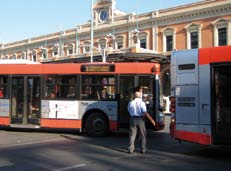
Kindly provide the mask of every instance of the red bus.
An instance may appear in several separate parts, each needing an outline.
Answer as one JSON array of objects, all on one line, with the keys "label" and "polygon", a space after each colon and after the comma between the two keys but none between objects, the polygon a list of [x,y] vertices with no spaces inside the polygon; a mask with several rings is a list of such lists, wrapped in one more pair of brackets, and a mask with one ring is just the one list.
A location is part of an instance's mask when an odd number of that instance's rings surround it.
[{"label": "red bus", "polygon": [[205,48],[190,50],[176,51],[172,53],[171,60],[171,103],[172,121],[170,127],[171,136],[176,139],[209,145],[218,145],[231,144],[231,89],[231,46],[221,46],[219,47]]},{"label": "red bus", "polygon": [[[128,123],[129,115],[127,111],[127,104],[131,98],[132,90],[135,86],[146,86],[143,95],[143,100],[146,102],[149,112],[156,121],[158,125],[152,130],[160,130],[164,128],[164,116],[159,110],[160,97],[159,88],[159,77],[160,65],[157,63],[88,63],[68,63],[63,64],[0,64],[0,126],[32,128],[69,128],[87,132],[90,135],[96,136],[103,135],[110,131],[115,131],[128,128]],[[151,129],[151,124],[147,123],[147,127]]]}]

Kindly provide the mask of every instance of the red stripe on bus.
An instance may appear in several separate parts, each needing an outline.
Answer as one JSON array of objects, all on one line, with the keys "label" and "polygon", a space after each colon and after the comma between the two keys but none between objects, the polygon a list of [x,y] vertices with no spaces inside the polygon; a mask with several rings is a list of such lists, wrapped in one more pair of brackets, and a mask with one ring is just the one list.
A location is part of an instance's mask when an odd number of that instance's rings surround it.
[{"label": "red stripe on bus", "polygon": [[3,126],[9,126],[10,124],[10,118],[8,117],[0,117],[0,125]]},{"label": "red stripe on bus", "polygon": [[59,119],[41,119],[41,125],[40,125],[41,127],[52,128],[74,128],[78,129],[81,128],[82,122],[81,120],[75,120]]},{"label": "red stripe on bus", "polygon": [[192,142],[206,145],[210,145],[211,143],[211,136],[207,134],[204,134],[196,132],[192,132],[177,130],[175,130],[175,138],[178,139]]},{"label": "red stripe on bus", "polygon": [[[82,121],[80,120],[74,120],[58,119],[41,119],[41,125],[40,125],[41,127],[52,128],[73,128],[80,129],[82,126]],[[118,128],[118,123],[115,121],[110,121],[110,131],[116,131]]]},{"label": "red stripe on bus", "polygon": [[[134,63],[114,63],[115,67],[115,71],[113,72],[81,72],[80,69],[81,65],[85,65],[83,64],[69,64],[71,63],[63,64],[1,64],[1,67],[0,74],[109,74],[113,73],[124,74],[138,74],[136,73],[143,74],[158,74],[159,64],[155,63],[138,63],[132,62]],[[104,64],[105,65],[109,63]]]},{"label": "red stripe on bus", "polygon": [[208,48],[203,48],[199,49],[199,64],[208,64],[212,63],[227,62],[231,62],[231,46],[218,46],[220,47]]},{"label": "red stripe on bus", "polygon": [[[156,68],[160,66],[159,65],[152,63],[140,63],[136,62],[138,63],[115,63],[116,69],[116,73],[127,74],[132,74],[136,73],[143,74],[151,73],[153,72],[152,69],[158,69]],[[158,71],[155,73],[158,74]]]}]

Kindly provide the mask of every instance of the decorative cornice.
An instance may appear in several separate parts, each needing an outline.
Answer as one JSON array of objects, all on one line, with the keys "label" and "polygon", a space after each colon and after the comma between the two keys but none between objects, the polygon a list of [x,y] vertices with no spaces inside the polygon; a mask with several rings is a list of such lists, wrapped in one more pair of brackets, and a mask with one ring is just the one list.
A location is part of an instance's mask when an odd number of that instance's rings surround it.
[{"label": "decorative cornice", "polygon": [[231,8],[231,4],[224,4],[220,6],[213,6],[209,8],[205,8],[198,10],[191,11],[182,13],[178,13],[171,15],[160,16],[154,19],[153,22],[159,26],[164,25],[166,25],[174,23],[180,23],[203,19],[217,17],[226,15],[230,15]]}]

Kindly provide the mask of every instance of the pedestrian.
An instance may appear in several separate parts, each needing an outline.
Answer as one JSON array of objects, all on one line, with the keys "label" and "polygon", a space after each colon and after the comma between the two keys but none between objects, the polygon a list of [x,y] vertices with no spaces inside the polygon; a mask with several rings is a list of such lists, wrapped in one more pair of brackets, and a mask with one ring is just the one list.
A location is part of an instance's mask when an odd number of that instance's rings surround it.
[{"label": "pedestrian", "polygon": [[[141,97],[141,93],[140,91],[136,91],[134,94],[134,99],[128,103],[128,111],[130,115],[129,137],[129,147],[128,149],[130,154],[134,152],[135,148],[135,141],[137,133],[137,129],[138,129],[141,137],[141,153],[145,153],[147,151],[146,144],[146,133],[145,120],[145,116],[150,116],[147,112],[146,104],[142,101]],[[155,123],[154,124],[155,126]]]}]

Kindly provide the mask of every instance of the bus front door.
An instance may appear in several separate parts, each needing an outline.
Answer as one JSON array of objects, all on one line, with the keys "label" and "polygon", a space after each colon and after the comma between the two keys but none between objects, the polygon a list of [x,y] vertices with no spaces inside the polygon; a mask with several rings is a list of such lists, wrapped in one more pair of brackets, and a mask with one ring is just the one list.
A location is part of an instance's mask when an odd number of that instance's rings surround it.
[{"label": "bus front door", "polygon": [[231,144],[231,93],[230,89],[231,87],[231,81],[230,83],[231,77],[231,67],[230,65],[226,65],[224,66],[220,66],[214,67],[214,89],[213,100],[215,108],[214,112],[213,127],[214,139],[213,137],[214,144]]},{"label": "bus front door", "polygon": [[40,105],[41,107],[40,100],[41,102],[40,95],[40,77],[24,76],[20,76],[16,77],[12,77],[11,96],[11,124],[33,125],[39,125],[40,119]]},{"label": "bus front door", "polygon": [[[119,84],[120,90],[120,110],[118,118],[119,118],[119,127],[123,129],[127,129],[129,126],[129,118],[130,116],[127,109],[128,103],[132,100],[134,88],[138,87],[136,86],[141,86],[143,89],[143,93],[142,97],[144,102],[146,103],[147,109],[150,115],[156,119],[155,110],[154,112],[155,107],[153,107],[154,102],[153,101],[153,95],[155,95],[155,91],[153,90],[154,84],[153,80],[154,80],[152,76],[148,75],[123,75],[124,76],[120,76]],[[149,122],[146,124],[147,128],[153,128],[153,127]]]},{"label": "bus front door", "polygon": [[120,110],[119,114],[118,119],[119,117],[119,127],[123,129],[128,129],[129,127],[129,116],[130,116],[127,109],[128,104],[131,99],[132,99],[132,95],[134,87],[134,83],[135,77],[133,76],[120,76],[120,101],[119,105],[120,107],[119,112]]}]

